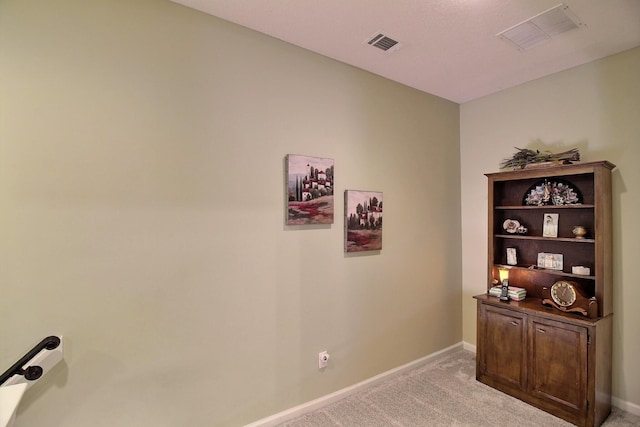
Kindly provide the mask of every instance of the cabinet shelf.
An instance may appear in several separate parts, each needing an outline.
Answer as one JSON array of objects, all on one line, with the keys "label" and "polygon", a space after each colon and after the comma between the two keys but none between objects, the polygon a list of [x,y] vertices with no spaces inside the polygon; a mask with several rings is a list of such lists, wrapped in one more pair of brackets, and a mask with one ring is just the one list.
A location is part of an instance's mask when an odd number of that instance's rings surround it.
[{"label": "cabinet shelf", "polygon": [[557,270],[538,268],[532,268],[528,266],[516,266],[501,264],[494,264],[494,267],[499,268],[504,268],[512,270],[525,270],[528,272],[535,272],[549,275],[567,277],[589,280],[594,280],[597,278],[592,275],[582,275],[571,273],[561,270]]},{"label": "cabinet shelf", "polygon": [[496,234],[495,236],[496,238],[505,239],[530,240],[534,240],[554,242],[584,243],[595,243],[595,239],[587,238],[580,239],[574,238],[557,238],[537,236],[517,235],[510,235]]},{"label": "cabinet shelf", "polygon": [[542,299],[534,297],[528,297],[521,301],[510,300],[505,302],[496,297],[485,294],[475,295],[473,298],[485,304],[507,309],[522,311],[529,315],[542,316],[550,318],[559,321],[568,321],[579,325],[590,326],[596,325],[601,318],[589,319],[591,318],[579,318],[570,313],[561,312],[550,307],[542,304]]},{"label": "cabinet shelf", "polygon": [[549,205],[535,206],[521,205],[495,206],[494,209],[499,210],[541,210],[558,209],[562,210],[569,209],[593,209],[595,206],[592,204],[577,204],[573,205]]}]

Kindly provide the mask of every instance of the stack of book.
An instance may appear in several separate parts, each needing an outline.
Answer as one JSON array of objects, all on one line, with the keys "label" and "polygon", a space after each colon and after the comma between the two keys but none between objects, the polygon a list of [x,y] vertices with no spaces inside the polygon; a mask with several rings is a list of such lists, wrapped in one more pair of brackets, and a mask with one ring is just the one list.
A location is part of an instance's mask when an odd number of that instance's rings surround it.
[{"label": "stack of book", "polygon": [[[512,286],[509,286],[508,296],[511,300],[518,301],[523,301],[526,297],[526,289]],[[500,297],[501,293],[501,286],[495,286],[489,289],[489,296]]]}]

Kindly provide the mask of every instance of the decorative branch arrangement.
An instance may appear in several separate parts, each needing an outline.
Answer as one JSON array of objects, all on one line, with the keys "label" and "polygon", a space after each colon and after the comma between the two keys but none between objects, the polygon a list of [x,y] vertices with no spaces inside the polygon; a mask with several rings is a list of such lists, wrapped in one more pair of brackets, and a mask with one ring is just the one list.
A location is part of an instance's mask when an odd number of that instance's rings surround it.
[{"label": "decorative branch arrangement", "polygon": [[557,162],[565,164],[569,164],[574,161],[579,161],[580,157],[579,150],[576,148],[560,153],[554,154],[548,151],[540,152],[539,150],[523,149],[515,147],[518,151],[512,158],[503,160],[500,166],[502,169],[511,167],[514,168],[524,168],[530,164],[549,162]]}]

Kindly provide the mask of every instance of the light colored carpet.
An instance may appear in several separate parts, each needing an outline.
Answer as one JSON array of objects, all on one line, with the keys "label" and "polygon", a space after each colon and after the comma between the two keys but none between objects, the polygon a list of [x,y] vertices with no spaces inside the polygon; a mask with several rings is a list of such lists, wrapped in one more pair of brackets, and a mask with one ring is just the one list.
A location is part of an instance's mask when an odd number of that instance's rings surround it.
[{"label": "light colored carpet", "polygon": [[[458,350],[443,357],[348,396],[341,400],[281,424],[280,427],[371,427],[470,426],[567,427],[572,425],[556,417],[489,387],[475,380],[475,354],[465,350]],[[640,418],[615,408],[603,427],[625,427],[640,426]]]}]

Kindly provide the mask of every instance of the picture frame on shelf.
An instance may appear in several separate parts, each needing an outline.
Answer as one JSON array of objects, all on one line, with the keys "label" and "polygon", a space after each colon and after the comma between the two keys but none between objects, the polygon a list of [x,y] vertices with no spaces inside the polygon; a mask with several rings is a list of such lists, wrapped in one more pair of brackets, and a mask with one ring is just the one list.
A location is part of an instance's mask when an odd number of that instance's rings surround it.
[{"label": "picture frame on shelf", "polygon": [[558,238],[558,230],[559,214],[555,213],[545,213],[543,223],[543,237]]},{"label": "picture frame on shelf", "polygon": [[516,248],[506,248],[507,262],[508,265],[512,265],[513,266],[517,265],[517,255]]},{"label": "picture frame on shelf", "polygon": [[538,257],[537,264],[538,268],[545,269],[563,271],[563,254],[545,253],[538,253]]}]

